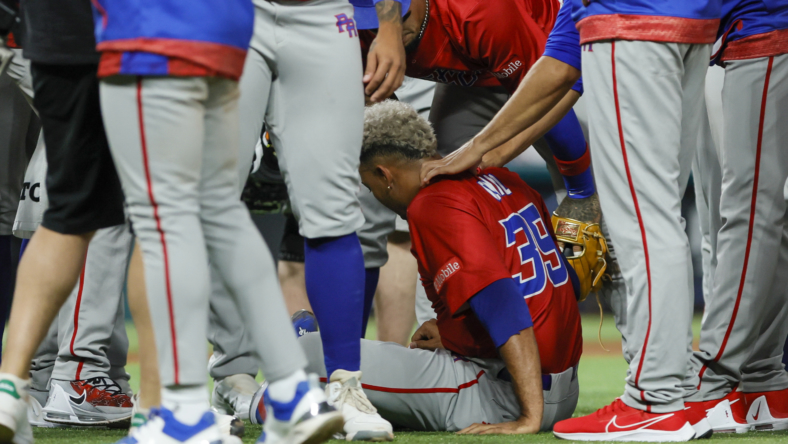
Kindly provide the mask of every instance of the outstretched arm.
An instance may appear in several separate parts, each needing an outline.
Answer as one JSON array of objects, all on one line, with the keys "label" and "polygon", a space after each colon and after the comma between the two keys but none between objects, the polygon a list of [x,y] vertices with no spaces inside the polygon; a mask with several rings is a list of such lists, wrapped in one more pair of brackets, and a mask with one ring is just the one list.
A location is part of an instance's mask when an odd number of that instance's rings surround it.
[{"label": "outstretched arm", "polygon": [[[458,150],[442,159],[425,162],[421,170],[422,185],[427,185],[432,178],[438,175],[455,174],[478,166],[485,154],[502,145],[541,120],[566,96],[580,76],[580,71],[568,64],[548,56],[543,56],[537,61],[521,83],[514,94],[485,128],[476,136]],[[570,110],[570,106],[551,114],[551,120],[558,121]],[[546,133],[549,122],[545,121],[541,126]],[[571,100],[571,96],[562,105],[567,106]]]}]

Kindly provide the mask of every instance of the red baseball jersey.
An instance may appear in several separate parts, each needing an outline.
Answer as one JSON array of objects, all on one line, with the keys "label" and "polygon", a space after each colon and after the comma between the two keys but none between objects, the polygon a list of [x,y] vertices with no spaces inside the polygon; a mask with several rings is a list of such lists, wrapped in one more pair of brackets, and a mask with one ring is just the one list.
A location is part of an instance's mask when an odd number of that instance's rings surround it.
[{"label": "red baseball jersey", "polygon": [[[465,86],[503,86],[513,93],[527,72],[543,53],[548,35],[552,29],[560,7],[558,0],[429,0],[429,15],[427,27],[416,51],[407,55],[406,75],[437,82]],[[364,56],[375,35],[371,31],[360,31]]]},{"label": "red baseball jersey", "polygon": [[412,252],[417,259],[422,282],[437,314],[437,322],[444,347],[463,356],[483,358],[498,358],[499,354],[484,327],[468,306],[468,300],[491,283],[504,278],[514,278],[530,310],[544,374],[561,372],[577,364],[582,352],[581,322],[575,295],[565,262],[561,259],[546,207],[541,197],[515,174],[504,168],[488,168],[477,177],[469,174],[447,177],[421,190],[409,206],[407,214],[412,241]]}]

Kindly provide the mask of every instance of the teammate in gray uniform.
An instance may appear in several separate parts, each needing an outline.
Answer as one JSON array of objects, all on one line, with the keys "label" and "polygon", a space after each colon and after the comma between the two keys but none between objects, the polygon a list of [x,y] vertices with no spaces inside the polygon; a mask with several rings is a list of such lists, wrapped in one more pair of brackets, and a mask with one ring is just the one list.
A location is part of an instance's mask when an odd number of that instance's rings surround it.
[{"label": "teammate in gray uniform", "polygon": [[[718,57],[725,70],[722,99],[721,133],[715,139],[721,141],[722,188],[720,212],[723,223],[717,238],[717,269],[714,275],[712,293],[708,299],[701,331],[700,350],[692,355],[692,377],[686,382],[688,406],[709,421],[706,427],[718,432],[744,432],[752,428],[759,430],[788,429],[788,376],[782,363],[783,348],[788,330],[788,279],[782,271],[788,267],[788,225],[783,185],[788,177],[788,155],[784,147],[788,132],[783,123],[788,115],[788,45],[778,43],[780,33],[788,32],[788,7],[762,5],[757,9],[739,2],[725,2],[725,16],[719,33],[723,35]],[[741,28],[727,32],[739,20],[745,21],[743,34],[737,33]],[[757,34],[747,35],[749,29],[761,29]],[[751,28],[756,22],[763,28]]]},{"label": "teammate in gray uniform", "polygon": [[[327,365],[332,373],[339,370],[354,373],[358,370],[358,346],[365,277],[361,248],[355,233],[364,221],[356,196],[359,188],[357,169],[366,81],[370,100],[377,100],[392,93],[401,82],[404,69],[404,50],[400,39],[402,7],[392,0],[370,3],[371,13],[387,24],[379,36],[371,65],[365,75],[362,68],[353,9],[345,0],[315,0],[303,2],[269,2],[255,1],[256,25],[240,85],[241,99],[239,103],[241,122],[239,175],[243,184],[249,173],[255,147],[265,119],[287,187],[291,205],[305,240],[306,278],[307,290],[325,340]],[[392,427],[376,414],[358,387],[343,383],[352,379],[337,375],[337,384],[358,395],[342,397],[341,409],[346,419],[345,430],[348,438],[393,439]],[[257,370],[247,366],[239,380],[249,380]],[[229,310],[222,308],[225,326],[235,318]],[[233,386],[215,392],[232,397]],[[225,351],[236,346],[222,344],[220,348]],[[224,364],[226,360],[216,360],[213,364]],[[214,297],[214,305],[221,299]]]}]

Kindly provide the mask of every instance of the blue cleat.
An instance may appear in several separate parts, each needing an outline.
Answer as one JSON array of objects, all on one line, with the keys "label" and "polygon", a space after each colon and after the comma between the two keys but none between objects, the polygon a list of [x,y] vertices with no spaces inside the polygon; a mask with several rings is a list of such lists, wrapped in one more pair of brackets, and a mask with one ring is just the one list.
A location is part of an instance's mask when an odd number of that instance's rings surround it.
[{"label": "blue cleat", "polygon": [[317,320],[312,312],[305,310],[299,310],[290,317],[298,337],[304,336],[305,334],[319,331]]},{"label": "blue cleat", "polygon": [[264,430],[256,444],[279,444],[294,443],[317,444],[329,440],[336,434],[342,432],[344,425],[344,420],[342,414],[328,404],[324,390],[320,387],[317,376],[313,374],[298,385],[294,398],[290,402],[284,403],[273,401],[268,395],[268,384],[264,383],[253,398],[253,411],[249,413],[253,424],[264,424]]},{"label": "blue cleat", "polygon": [[197,423],[193,425],[183,424],[176,419],[171,411],[165,408],[151,409],[148,421],[141,425],[130,435],[120,440],[115,444],[241,444],[240,438],[233,436],[223,436],[218,426],[213,411],[207,411]]}]

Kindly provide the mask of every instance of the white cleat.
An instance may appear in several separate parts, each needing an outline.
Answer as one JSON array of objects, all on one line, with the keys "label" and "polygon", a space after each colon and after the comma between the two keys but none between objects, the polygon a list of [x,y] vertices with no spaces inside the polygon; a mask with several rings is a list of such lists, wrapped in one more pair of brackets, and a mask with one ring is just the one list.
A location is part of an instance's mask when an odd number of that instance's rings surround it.
[{"label": "white cleat", "polygon": [[286,403],[274,401],[270,397],[267,389],[268,385],[264,383],[255,396],[255,401],[258,406],[253,413],[256,422],[264,421],[264,430],[257,442],[259,444],[317,444],[329,440],[335,434],[341,432],[344,423],[342,414],[328,404],[325,393],[320,387],[317,375],[311,374],[308,379],[298,384],[294,399]]},{"label": "white cleat", "polygon": [[248,416],[254,395],[260,387],[260,384],[251,376],[247,374],[240,374],[227,377],[220,380],[215,380],[214,388],[211,402],[216,411],[222,414],[233,416],[237,415],[243,420],[248,420],[252,419]]},{"label": "white cleat", "polygon": [[346,441],[390,441],[394,438],[392,425],[380,416],[363,391],[360,381],[362,375],[361,371],[353,372],[342,370],[335,370],[332,375],[326,387],[326,392],[329,404],[341,412],[345,420],[344,427]]},{"label": "white cleat", "polygon": [[32,427],[45,428],[59,428],[64,427],[63,425],[52,423],[45,420],[42,405],[47,405],[46,402],[48,392],[43,392],[43,404],[41,403],[41,397],[33,395],[34,390],[29,390],[28,407],[27,414],[29,423]]},{"label": "white cleat", "polygon": [[29,396],[27,390],[29,385],[29,381],[24,381],[10,374],[0,374],[0,443],[7,444],[33,444],[33,438],[32,429],[28,420],[28,402]]},{"label": "white cleat", "polygon": [[176,419],[171,411],[165,408],[151,410],[151,414],[149,420],[137,428],[133,433],[119,441],[115,444],[242,444],[240,438],[233,436],[223,436],[215,420],[215,414],[211,411],[206,411],[198,423],[191,425],[183,424]]}]

